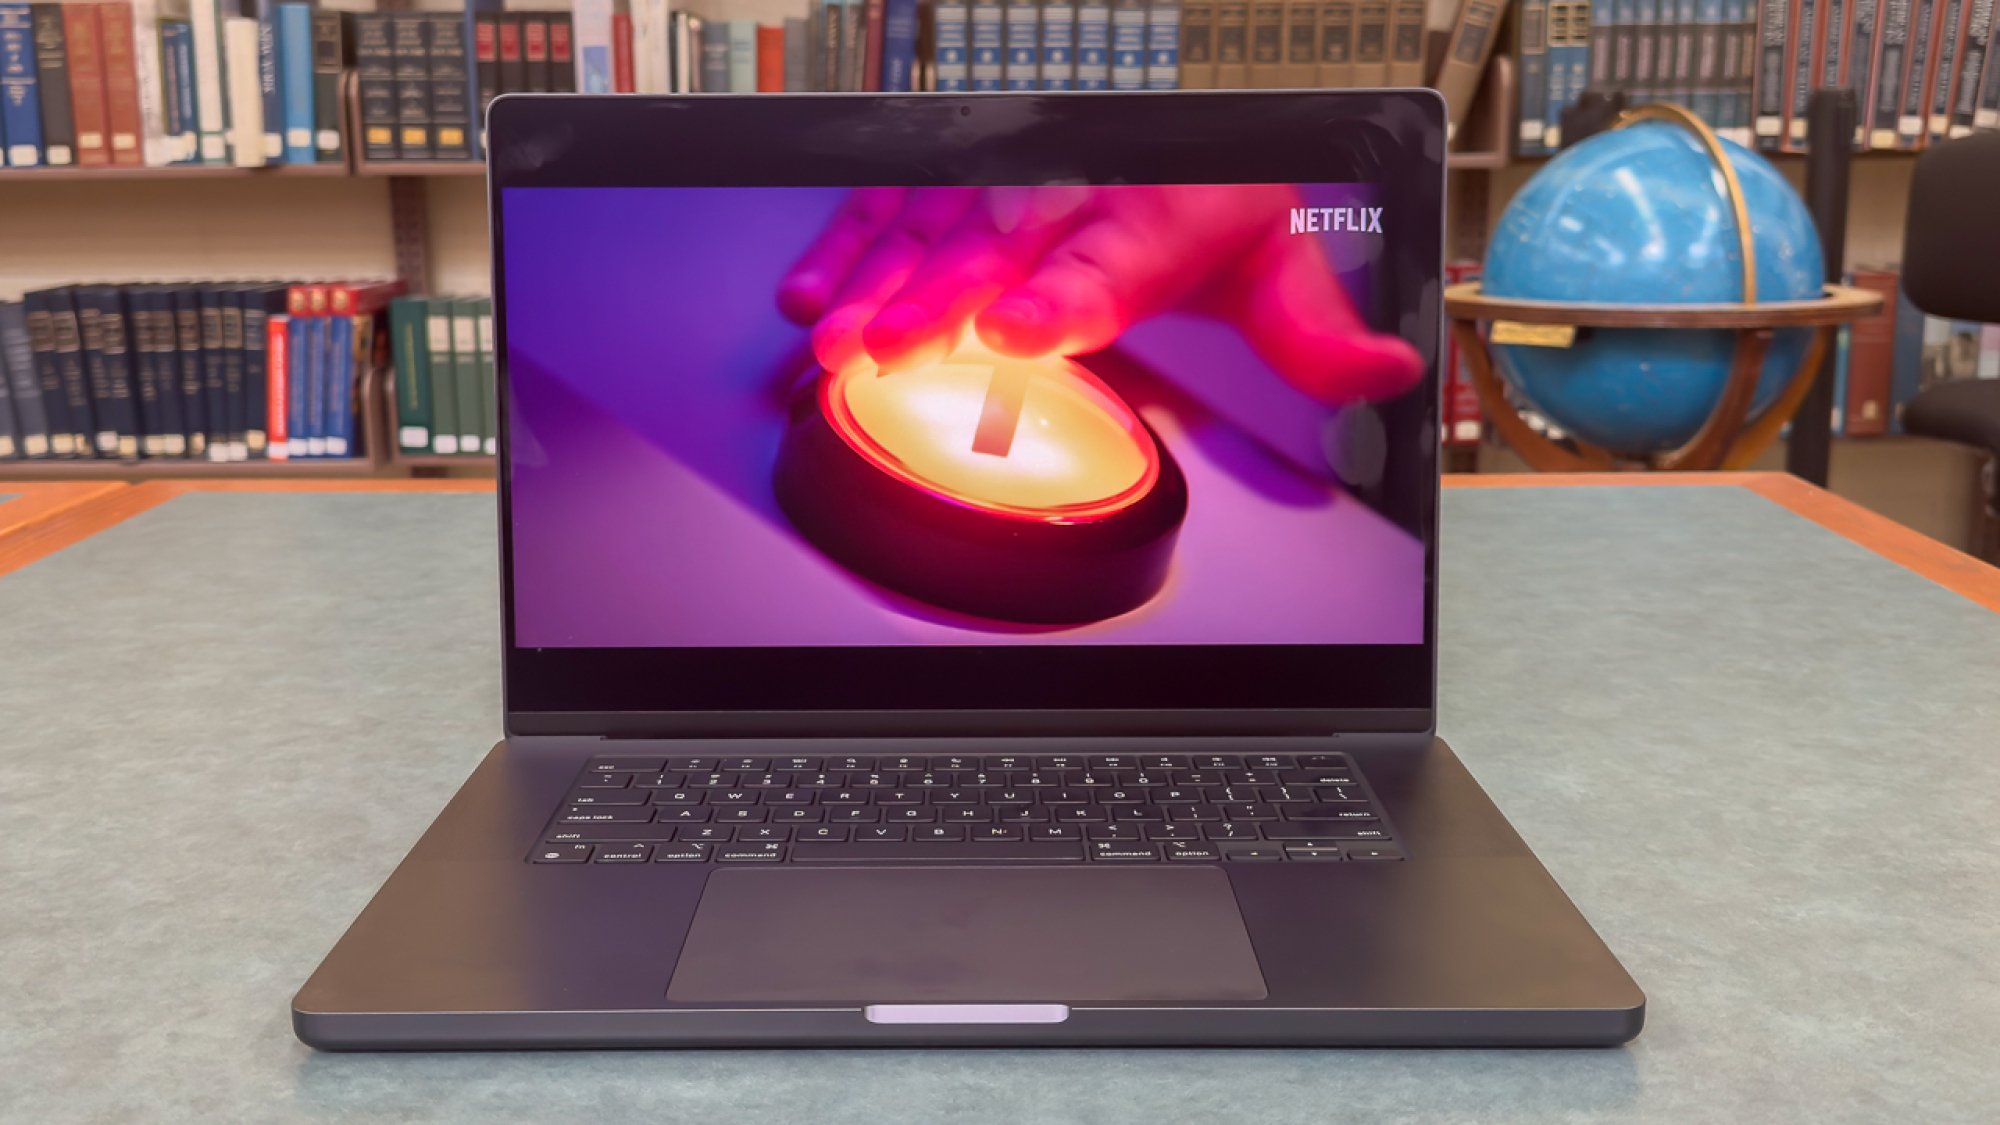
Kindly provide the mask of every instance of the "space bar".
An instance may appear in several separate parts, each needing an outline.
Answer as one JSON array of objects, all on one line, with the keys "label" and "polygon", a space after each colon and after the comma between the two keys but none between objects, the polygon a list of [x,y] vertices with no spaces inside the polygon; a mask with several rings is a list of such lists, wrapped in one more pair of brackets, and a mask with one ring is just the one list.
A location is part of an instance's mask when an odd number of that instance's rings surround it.
[{"label": "space bar", "polygon": [[825,843],[804,842],[793,846],[792,861],[811,863],[1040,862],[1082,862],[1082,845],[1066,842],[892,842]]}]

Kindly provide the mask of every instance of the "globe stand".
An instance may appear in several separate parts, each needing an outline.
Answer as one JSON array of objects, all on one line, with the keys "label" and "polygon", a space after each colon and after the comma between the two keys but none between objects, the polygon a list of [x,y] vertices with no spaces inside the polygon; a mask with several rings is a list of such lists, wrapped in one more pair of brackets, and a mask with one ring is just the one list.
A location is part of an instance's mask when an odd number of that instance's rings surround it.
[{"label": "globe stand", "polygon": [[[1695,304],[1604,304],[1487,297],[1477,282],[1447,287],[1444,306],[1461,353],[1465,356],[1482,408],[1504,441],[1538,471],[1695,470],[1745,467],[1775,440],[1806,397],[1838,327],[1878,312],[1883,299],[1869,291],[1830,284],[1817,300],[1762,302],[1756,300],[1755,251],[1746,202],[1735,172],[1715,134],[1697,117],[1677,106],[1654,103],[1622,113],[1613,129],[1644,120],[1664,120],[1690,130],[1700,139],[1723,180],[1735,222],[1742,267],[1742,302]],[[1640,459],[1627,458],[1573,437],[1559,443],[1531,427],[1506,396],[1491,359],[1490,343],[1563,347],[1573,345],[1579,330],[1597,328],[1729,329],[1737,333],[1728,380],[1700,429],[1679,448]],[[1781,328],[1815,328],[1804,358],[1777,398],[1760,413],[1750,410],[1773,333]],[[1488,334],[1480,331],[1482,321],[1492,325]]]}]

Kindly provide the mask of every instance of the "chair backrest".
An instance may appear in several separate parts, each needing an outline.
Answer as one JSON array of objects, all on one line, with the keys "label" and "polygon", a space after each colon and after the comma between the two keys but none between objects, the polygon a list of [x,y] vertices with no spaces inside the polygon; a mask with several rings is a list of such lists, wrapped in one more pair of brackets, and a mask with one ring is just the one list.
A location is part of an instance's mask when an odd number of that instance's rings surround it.
[{"label": "chair backrest", "polygon": [[1901,279],[1911,302],[1924,313],[1945,318],[2000,323],[2000,132],[1987,132],[1952,140],[1924,152],[1915,163],[1909,195]]}]

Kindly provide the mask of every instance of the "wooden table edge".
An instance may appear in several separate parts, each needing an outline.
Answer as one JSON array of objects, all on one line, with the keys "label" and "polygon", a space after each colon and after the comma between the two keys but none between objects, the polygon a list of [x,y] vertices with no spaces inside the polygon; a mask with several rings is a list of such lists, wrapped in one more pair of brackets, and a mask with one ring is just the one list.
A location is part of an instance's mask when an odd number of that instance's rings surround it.
[{"label": "wooden table edge", "polygon": [[2000,612],[2000,569],[1788,473],[1736,472],[1524,474],[1448,474],[1443,479],[1447,490],[1536,487],[1741,487],[1991,611]]},{"label": "wooden table edge", "polygon": [[98,482],[0,482],[0,494],[11,494],[15,498],[0,504],[0,537],[24,530],[78,506],[126,488],[123,482],[102,481]]}]

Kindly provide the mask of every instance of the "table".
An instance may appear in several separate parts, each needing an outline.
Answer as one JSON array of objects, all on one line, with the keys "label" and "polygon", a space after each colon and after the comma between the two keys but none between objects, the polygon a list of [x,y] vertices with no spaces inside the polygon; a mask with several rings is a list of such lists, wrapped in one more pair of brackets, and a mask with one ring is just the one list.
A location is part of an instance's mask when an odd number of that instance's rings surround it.
[{"label": "table", "polygon": [[316,1055],[290,1037],[287,999],[498,734],[493,502],[480,483],[386,483],[142,484],[54,518],[49,550],[0,579],[0,1116],[5,1122],[426,1121],[477,1122],[1254,1122],[1260,1125],[1382,1119],[1509,1121],[1993,1121],[2000,1094],[2000,631],[2000,574],[1786,477],[1631,479],[1475,479],[1444,498],[1442,731],[1650,995],[1649,1027],[1630,1048],[1593,1051],[860,1051]]}]

